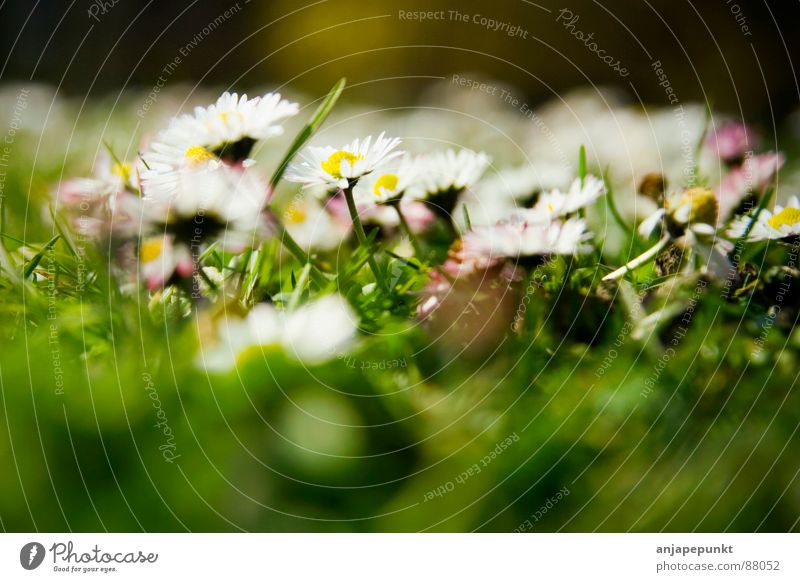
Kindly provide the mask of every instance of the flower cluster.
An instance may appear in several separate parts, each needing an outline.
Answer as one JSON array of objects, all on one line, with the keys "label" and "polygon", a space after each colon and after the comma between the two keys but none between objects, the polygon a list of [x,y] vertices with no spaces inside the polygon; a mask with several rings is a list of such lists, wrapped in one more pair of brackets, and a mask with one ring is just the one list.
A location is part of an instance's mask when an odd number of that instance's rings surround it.
[{"label": "flower cluster", "polygon": [[[137,160],[126,163],[104,153],[91,177],[64,181],[55,192],[57,205],[77,233],[96,239],[115,254],[116,276],[131,278],[126,266],[134,263],[154,306],[179,302],[182,317],[196,310],[215,323],[204,340],[198,361],[208,370],[228,369],[253,347],[282,352],[305,365],[318,365],[355,345],[358,330],[378,326],[382,314],[407,313],[429,323],[434,313],[450,313],[448,304],[481,296],[502,305],[501,285],[512,289],[548,262],[577,263],[596,272],[604,269],[602,238],[594,234],[604,209],[640,244],[653,245],[602,278],[614,282],[651,263],[669,276],[681,274],[679,268],[661,269],[666,257],[678,256],[684,272],[726,280],[742,269],[732,256],[733,242],[786,241],[800,234],[800,200],[794,197],[769,209],[774,180],[785,159],[781,153],[752,154],[755,134],[742,124],[728,124],[704,138],[702,155],[712,157],[723,171],[717,179],[693,175],[689,183],[670,190],[666,176],[649,173],[638,191],[659,206],[633,230],[615,208],[609,181],[586,173],[585,149],[581,151],[578,177],[559,166],[536,163],[494,170],[490,154],[462,147],[414,154],[403,149],[401,139],[381,134],[356,138],[340,146],[306,144],[332,108],[332,96],[294,141],[270,181],[262,171],[257,145],[269,139],[275,145],[299,107],[273,92],[256,98],[225,93],[213,104],[175,118],[144,147]],[[221,319],[220,309],[235,315]],[[646,242],[657,232],[658,243]]]}]

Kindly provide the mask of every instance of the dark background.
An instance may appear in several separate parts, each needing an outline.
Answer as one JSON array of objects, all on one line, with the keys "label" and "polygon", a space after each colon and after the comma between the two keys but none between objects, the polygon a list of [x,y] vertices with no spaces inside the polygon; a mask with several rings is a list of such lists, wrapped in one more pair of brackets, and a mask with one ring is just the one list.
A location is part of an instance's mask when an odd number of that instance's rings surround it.
[{"label": "dark background", "polygon": [[[752,0],[620,0],[600,2],[588,0],[538,1],[548,12],[525,0],[471,1],[414,0],[394,1],[334,0],[273,1],[239,0],[240,9],[200,43],[167,81],[221,85],[242,90],[255,86],[288,84],[318,95],[343,74],[356,86],[350,97],[408,104],[432,76],[446,76],[458,71],[473,71],[512,83],[525,92],[530,103],[546,99],[569,88],[589,84],[619,84],[646,103],[666,104],[666,98],[649,64],[660,59],[681,101],[708,101],[717,109],[769,124],[791,112],[798,105],[798,88],[791,57],[797,55],[800,2]],[[189,2],[119,0],[95,21],[87,14],[93,2],[11,0],[0,3],[0,40],[5,58],[1,81],[29,79],[60,85],[65,93],[101,95],[129,86],[150,90],[163,67],[206,25],[236,3],[231,0],[209,0]],[[512,23],[529,31],[527,40],[491,32],[475,24],[449,21],[420,23],[398,20],[398,11],[449,9]],[[568,8],[581,17],[575,28],[594,33],[599,46],[622,61],[632,74],[623,80],[554,20],[559,9]],[[745,37],[733,12],[737,8],[752,34]]]}]

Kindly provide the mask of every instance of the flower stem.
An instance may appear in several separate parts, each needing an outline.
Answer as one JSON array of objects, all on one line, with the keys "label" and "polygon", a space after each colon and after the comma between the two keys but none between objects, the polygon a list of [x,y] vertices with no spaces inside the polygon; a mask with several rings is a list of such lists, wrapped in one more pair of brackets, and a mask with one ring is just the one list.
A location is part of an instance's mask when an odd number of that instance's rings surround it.
[{"label": "flower stem", "polygon": [[324,287],[327,281],[323,273],[314,263],[310,257],[293,238],[280,222],[276,221],[278,231],[277,235],[281,242],[286,248],[299,262],[305,266],[306,264],[311,265],[310,275],[313,281],[320,287]]},{"label": "flower stem", "polygon": [[400,207],[400,203],[398,201],[396,204],[392,204],[398,216],[402,230],[405,232],[410,241],[418,260],[423,261],[424,255],[422,248],[415,234],[410,227]]},{"label": "flower stem", "polygon": [[372,251],[369,247],[366,235],[355,204],[352,187],[347,187],[343,191],[359,245],[368,252],[368,263],[380,288],[385,291],[388,290],[381,271]]},{"label": "flower stem", "polygon": [[672,240],[671,235],[665,234],[655,245],[637,257],[628,262],[626,265],[603,277],[603,281],[608,281],[617,280],[623,277],[629,272],[638,268],[654,258],[667,247]]}]

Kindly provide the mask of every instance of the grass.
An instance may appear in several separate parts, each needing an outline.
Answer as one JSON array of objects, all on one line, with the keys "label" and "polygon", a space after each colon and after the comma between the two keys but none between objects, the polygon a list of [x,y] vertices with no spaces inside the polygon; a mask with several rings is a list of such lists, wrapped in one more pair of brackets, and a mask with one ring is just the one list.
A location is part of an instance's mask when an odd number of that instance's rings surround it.
[{"label": "grass", "polygon": [[[600,284],[604,265],[623,265],[628,256],[591,254],[549,261],[521,282],[491,282],[470,290],[470,302],[421,324],[415,316],[419,295],[430,275],[431,263],[404,258],[374,229],[343,252],[306,254],[287,238],[268,240],[240,256],[209,247],[200,260],[228,275],[222,288],[209,281],[206,300],[192,303],[175,288],[153,295],[127,283],[108,250],[80,241],[58,220],[49,233],[21,208],[23,167],[10,183],[0,259],[0,390],[2,394],[0,517],[4,530],[147,531],[513,531],[537,514],[534,531],[797,531],[800,500],[787,493],[797,488],[800,402],[796,389],[799,336],[794,330],[800,304],[793,286],[776,316],[774,291],[766,277],[768,266],[789,264],[792,250],[776,244],[765,249],[755,284],[731,299],[718,281],[699,286],[697,274],[660,276],[648,264],[617,286]],[[219,319],[267,299],[290,308],[334,290],[346,297],[359,316],[360,339],[355,350],[308,368],[272,348],[250,348],[231,374],[209,374],[197,366],[198,343]],[[337,84],[288,150],[272,179],[276,186],[288,161],[320,126],[343,89]],[[433,229],[421,242],[433,257],[444,257],[450,241]],[[542,515],[539,508],[565,487],[570,493]],[[368,262],[388,277],[386,287],[377,286]],[[584,154],[580,155],[581,176],[587,172]],[[623,219],[610,199],[614,219]]]}]

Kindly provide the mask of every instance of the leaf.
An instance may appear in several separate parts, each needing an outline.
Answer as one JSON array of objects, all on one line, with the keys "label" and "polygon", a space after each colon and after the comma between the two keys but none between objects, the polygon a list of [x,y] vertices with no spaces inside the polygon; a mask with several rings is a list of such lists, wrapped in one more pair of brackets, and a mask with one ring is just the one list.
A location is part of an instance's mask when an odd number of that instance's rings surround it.
[{"label": "leaf", "polygon": [[23,277],[27,280],[32,274],[41,261],[44,256],[62,236],[60,235],[56,235],[46,243],[44,247],[30,260],[23,273]]},{"label": "leaf", "polygon": [[471,220],[468,209],[466,205],[463,205],[462,208],[463,213],[466,227],[467,232],[468,231],[472,230],[472,225]]},{"label": "leaf", "polygon": [[631,239],[638,240],[638,235],[635,230],[629,225],[626,222],[621,215],[616,204],[614,192],[608,177],[609,175],[608,170],[604,174],[603,178],[606,188],[607,193],[606,197],[609,209],[615,221],[620,227]]},{"label": "leaf", "polygon": [[330,114],[344,89],[346,83],[346,79],[342,77],[329,92],[324,100],[307,124],[302,128],[293,141],[283,159],[270,180],[270,185],[272,189],[278,184],[290,162],[304,145],[308,141],[324,122]]}]

